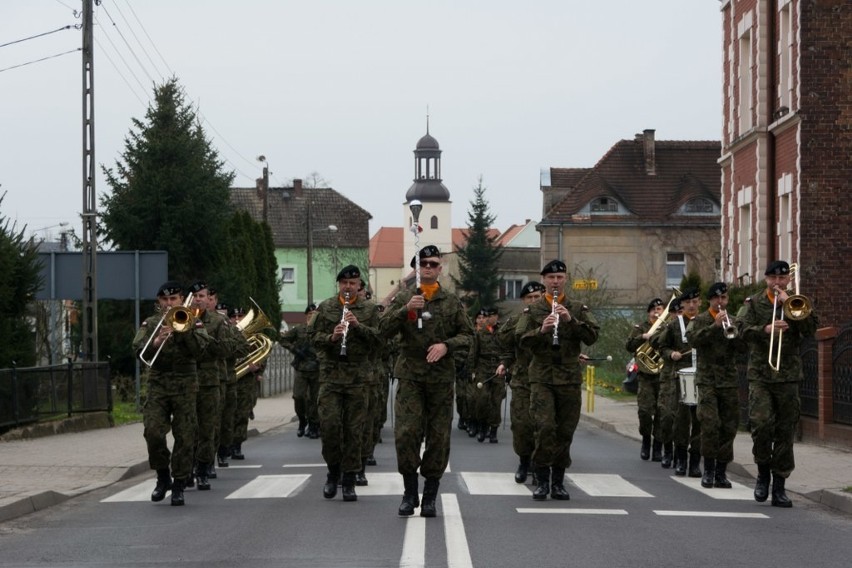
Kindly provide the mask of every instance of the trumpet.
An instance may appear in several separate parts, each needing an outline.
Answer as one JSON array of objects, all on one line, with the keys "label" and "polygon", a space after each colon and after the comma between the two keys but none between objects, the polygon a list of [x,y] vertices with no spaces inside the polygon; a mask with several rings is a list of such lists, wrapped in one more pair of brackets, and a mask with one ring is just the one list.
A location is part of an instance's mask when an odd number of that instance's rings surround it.
[{"label": "trumpet", "polygon": [[166,337],[154,354],[150,359],[146,359],[144,355],[153,341],[158,336],[161,329],[164,325],[171,327],[173,332],[182,333],[191,329],[194,325],[197,316],[197,312],[190,308],[194,294],[189,293],[184,302],[181,306],[174,306],[170,308],[165,312],[152,332],[148,340],[140,352],[139,359],[149,368],[153,366],[163,348],[171,334]]},{"label": "trumpet", "polygon": [[776,321],[784,321],[785,317],[793,321],[800,321],[811,315],[813,308],[810,299],[799,293],[799,265],[793,262],[790,266],[790,274],[794,283],[793,293],[782,303],[780,318],[776,319],[775,315],[778,308],[778,299],[780,291],[775,292],[773,303],[773,317],[770,334],[768,361],[770,368],[775,371],[779,371],[781,366],[781,352],[783,337],[783,329],[778,329],[778,338],[775,342],[776,328]]},{"label": "trumpet", "polygon": [[738,330],[730,318],[727,310],[725,310],[723,319],[722,326],[723,333],[726,339],[732,339],[736,338],[738,334]]},{"label": "trumpet", "polygon": [[339,356],[339,359],[343,360],[347,360],[347,340],[349,327],[349,323],[346,319],[347,314],[349,311],[349,294],[347,291],[344,295],[343,309],[340,323],[344,326],[344,330],[341,345]]}]

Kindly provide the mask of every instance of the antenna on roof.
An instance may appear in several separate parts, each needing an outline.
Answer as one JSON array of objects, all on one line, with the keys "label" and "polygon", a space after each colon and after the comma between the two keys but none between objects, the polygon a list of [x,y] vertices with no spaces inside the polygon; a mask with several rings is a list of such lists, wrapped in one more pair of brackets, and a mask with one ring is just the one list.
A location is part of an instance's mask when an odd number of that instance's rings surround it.
[{"label": "antenna on roof", "polygon": [[426,112],[427,126],[427,136],[429,133],[429,107],[427,103],[427,109],[426,107],[427,114]]}]

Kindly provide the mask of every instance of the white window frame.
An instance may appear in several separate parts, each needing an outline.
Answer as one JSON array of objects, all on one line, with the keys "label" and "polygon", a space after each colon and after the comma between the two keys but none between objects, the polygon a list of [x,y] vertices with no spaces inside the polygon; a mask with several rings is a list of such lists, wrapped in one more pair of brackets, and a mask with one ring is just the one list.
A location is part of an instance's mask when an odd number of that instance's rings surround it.
[{"label": "white window frame", "polygon": [[282,282],[287,283],[295,283],[295,267],[281,267],[281,274]]},{"label": "white window frame", "polygon": [[[673,251],[666,253],[666,288],[668,289],[680,286],[682,280],[687,273],[687,264],[686,253]],[[670,269],[676,269],[677,267],[681,267],[681,274],[676,279],[670,275]]]}]

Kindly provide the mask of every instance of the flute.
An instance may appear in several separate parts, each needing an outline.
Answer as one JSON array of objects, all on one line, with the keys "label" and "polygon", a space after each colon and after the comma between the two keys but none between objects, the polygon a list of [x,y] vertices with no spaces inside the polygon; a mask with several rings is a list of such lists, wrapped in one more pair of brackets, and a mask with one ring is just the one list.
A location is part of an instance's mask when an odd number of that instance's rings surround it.
[{"label": "flute", "polygon": [[343,309],[340,323],[344,325],[344,330],[341,345],[339,356],[340,359],[347,359],[347,340],[349,327],[349,323],[346,319],[346,316],[349,311],[349,294],[347,291],[344,295]]}]

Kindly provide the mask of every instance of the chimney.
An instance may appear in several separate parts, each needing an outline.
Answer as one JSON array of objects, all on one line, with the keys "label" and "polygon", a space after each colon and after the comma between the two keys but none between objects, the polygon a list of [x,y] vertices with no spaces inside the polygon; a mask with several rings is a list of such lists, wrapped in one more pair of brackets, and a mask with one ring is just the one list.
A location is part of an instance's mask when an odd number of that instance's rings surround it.
[{"label": "chimney", "polygon": [[644,129],[643,134],[644,158],[646,174],[649,175],[655,175],[655,136],[654,138],[655,130],[653,129]]},{"label": "chimney", "polygon": [[293,182],[293,188],[295,197],[300,197],[303,195],[303,191],[302,180],[300,179],[294,179]]}]

